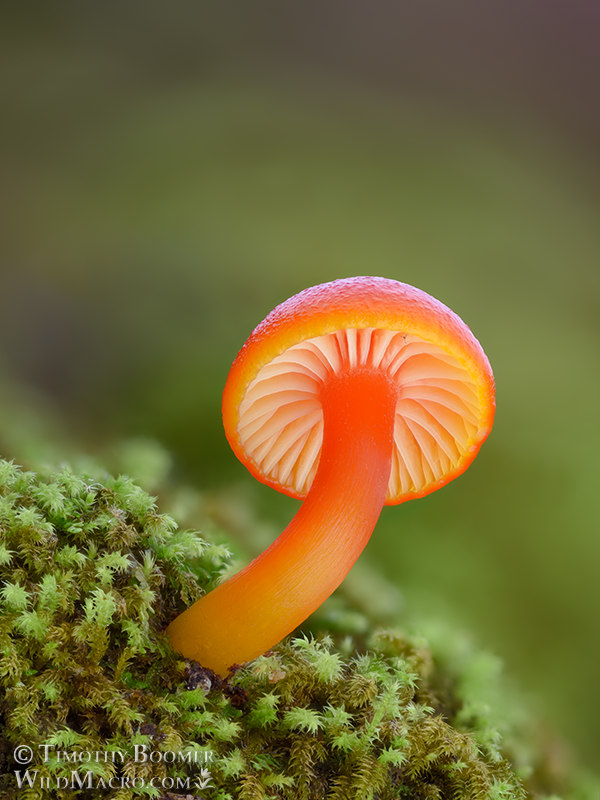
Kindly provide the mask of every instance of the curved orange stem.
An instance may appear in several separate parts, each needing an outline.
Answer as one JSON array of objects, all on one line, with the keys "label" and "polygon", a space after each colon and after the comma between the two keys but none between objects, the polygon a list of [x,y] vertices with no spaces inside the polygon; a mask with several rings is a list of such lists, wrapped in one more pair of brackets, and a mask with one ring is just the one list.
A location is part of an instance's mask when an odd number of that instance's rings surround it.
[{"label": "curved orange stem", "polygon": [[265,652],[306,619],[340,584],[369,540],[385,500],[391,465],[396,388],[386,376],[365,370],[356,370],[329,380],[322,389],[324,429],[320,461],[312,487],[297,514],[276,541],[246,567],[198,601],[174,620],[167,629],[173,649],[224,676],[233,664],[248,661]]}]

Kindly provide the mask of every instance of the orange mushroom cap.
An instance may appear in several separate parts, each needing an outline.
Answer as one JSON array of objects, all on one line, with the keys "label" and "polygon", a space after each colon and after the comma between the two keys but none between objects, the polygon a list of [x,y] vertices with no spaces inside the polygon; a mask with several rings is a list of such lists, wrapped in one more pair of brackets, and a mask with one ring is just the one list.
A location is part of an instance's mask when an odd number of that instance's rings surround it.
[{"label": "orange mushroom cap", "polygon": [[428,494],[466,471],[491,429],[495,411],[494,380],[490,364],[480,344],[457,314],[427,293],[409,285],[381,277],[353,277],[311,287],[278,305],[253,331],[233,363],[223,395],[223,425],[233,451],[257,479],[295,498],[306,498],[318,466],[323,436],[322,387],[330,377],[350,369],[379,369],[398,385],[392,463],[385,504],[393,505]]}]

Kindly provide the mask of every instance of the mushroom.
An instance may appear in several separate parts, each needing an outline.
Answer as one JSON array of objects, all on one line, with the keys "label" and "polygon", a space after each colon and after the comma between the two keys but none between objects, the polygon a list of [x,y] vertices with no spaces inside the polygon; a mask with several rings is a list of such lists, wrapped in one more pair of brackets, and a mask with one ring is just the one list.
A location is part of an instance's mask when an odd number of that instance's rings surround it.
[{"label": "mushroom", "polygon": [[258,480],[304,502],[282,534],[257,558],[179,615],[166,629],[174,650],[225,676],[232,665],[249,661],[268,650],[298,626],[339,586],[369,540],[384,504],[393,505],[429,494],[466,471],[492,427],[495,407],[493,375],[487,357],[467,326],[450,309],[421,290],[393,280],[376,277],[354,277],[310,287],[276,307],[253,332],[234,361],[223,394],[224,429],[235,454]]}]

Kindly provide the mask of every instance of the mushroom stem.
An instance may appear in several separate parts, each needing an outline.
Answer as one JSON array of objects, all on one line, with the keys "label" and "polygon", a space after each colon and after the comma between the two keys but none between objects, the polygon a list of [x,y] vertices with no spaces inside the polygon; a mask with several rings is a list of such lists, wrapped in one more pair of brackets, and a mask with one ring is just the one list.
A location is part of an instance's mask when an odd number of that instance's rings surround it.
[{"label": "mushroom stem", "polygon": [[319,465],[310,491],[296,515],[276,541],[246,567],[203,597],[174,620],[166,629],[175,650],[224,676],[233,664],[250,660],[265,652],[305,620],[341,583],[369,540],[385,500],[390,472],[397,388],[386,375],[362,368],[329,378],[322,388],[323,416],[323,441]]}]

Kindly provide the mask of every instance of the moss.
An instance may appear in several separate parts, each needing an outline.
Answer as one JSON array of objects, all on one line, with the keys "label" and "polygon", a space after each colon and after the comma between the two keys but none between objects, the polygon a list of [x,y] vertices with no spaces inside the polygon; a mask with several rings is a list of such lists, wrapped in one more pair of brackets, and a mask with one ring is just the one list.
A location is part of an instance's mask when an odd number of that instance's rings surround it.
[{"label": "moss", "polygon": [[[43,474],[24,471],[12,463],[0,460],[0,714],[0,796],[35,799],[107,796],[119,800],[138,796],[228,798],[360,799],[423,798],[527,798],[553,788],[541,777],[540,758],[519,745],[516,722],[500,723],[481,700],[481,676],[494,672],[494,662],[466,651],[460,663],[440,645],[437,657],[426,642],[389,630],[370,631],[364,615],[336,600],[337,639],[327,634],[291,637],[269,653],[222,680],[201,665],[185,661],[171,650],[162,631],[172,618],[214,585],[228,564],[228,550],[193,531],[179,529],[171,517],[157,512],[155,500],[126,477],[77,475],[68,468]],[[28,768],[13,761],[17,745],[31,746],[34,758]]]}]

